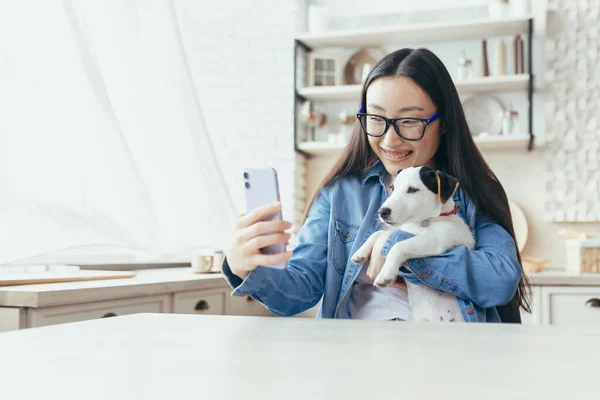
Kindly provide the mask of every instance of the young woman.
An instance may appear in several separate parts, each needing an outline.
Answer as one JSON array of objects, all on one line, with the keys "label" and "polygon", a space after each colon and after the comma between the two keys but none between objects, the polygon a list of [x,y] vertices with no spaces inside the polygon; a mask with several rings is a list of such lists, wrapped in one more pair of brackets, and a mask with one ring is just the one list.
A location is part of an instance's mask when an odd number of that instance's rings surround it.
[{"label": "young woman", "polygon": [[[472,138],[455,86],[443,63],[427,49],[401,49],[386,56],[376,65],[364,83],[357,121],[349,144],[312,199],[294,251],[275,255],[261,255],[259,249],[270,244],[287,241],[290,235],[284,232],[292,225],[285,221],[260,222],[263,218],[278,211],[279,204],[256,209],[240,219],[236,229],[236,240],[223,263],[223,273],[237,295],[251,295],[276,315],[294,315],[313,307],[322,299],[319,317],[339,318],[411,320],[411,311],[405,286],[401,283],[380,289],[371,284],[392,245],[413,236],[405,232],[388,230],[379,239],[369,265],[352,263],[351,257],[373,232],[382,228],[378,220],[378,210],[391,191],[390,184],[398,171],[409,166],[422,165],[444,171],[458,179],[460,186],[452,198],[459,207],[458,213],[471,228],[476,240],[474,251],[460,245],[439,256],[409,260],[409,268],[399,266],[399,277],[457,296],[456,311],[464,322],[520,322],[519,308],[529,311],[528,287],[516,246],[507,197],[502,186],[481,155]],[[280,270],[261,266],[288,260],[288,269]]]}]

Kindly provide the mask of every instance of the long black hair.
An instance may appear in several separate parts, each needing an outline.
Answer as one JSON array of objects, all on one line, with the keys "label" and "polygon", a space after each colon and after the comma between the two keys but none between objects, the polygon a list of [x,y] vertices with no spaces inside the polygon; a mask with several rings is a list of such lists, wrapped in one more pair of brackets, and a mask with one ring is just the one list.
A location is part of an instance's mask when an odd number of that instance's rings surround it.
[{"label": "long black hair", "polygon": [[[410,78],[426,92],[437,107],[440,116],[442,136],[435,157],[437,167],[447,169],[448,173],[457,178],[463,189],[475,205],[479,214],[485,213],[508,232],[516,242],[507,196],[501,184],[482,156],[473,139],[455,86],[445,66],[437,56],[427,49],[411,49],[405,48],[388,54],[377,63],[363,84],[360,108],[366,107],[366,94],[368,86],[375,80],[382,77],[397,77],[401,76]],[[315,198],[321,189],[341,177],[361,172],[371,167],[379,159],[370,147],[367,137],[363,132],[360,123],[356,120],[350,141],[333,167],[310,200],[305,213],[305,218]],[[522,271],[521,279],[514,297],[509,304],[497,308],[503,322],[520,322],[519,307],[530,313],[530,286],[526,274]],[[521,265],[521,257],[517,251],[518,260]]]}]

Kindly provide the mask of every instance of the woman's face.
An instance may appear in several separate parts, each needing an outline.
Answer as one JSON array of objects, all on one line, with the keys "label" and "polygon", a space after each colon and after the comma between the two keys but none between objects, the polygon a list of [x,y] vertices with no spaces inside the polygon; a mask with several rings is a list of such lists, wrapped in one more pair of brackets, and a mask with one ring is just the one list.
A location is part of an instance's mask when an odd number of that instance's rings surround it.
[{"label": "woman's face", "polygon": [[[399,118],[404,117],[429,119],[437,112],[437,108],[426,92],[411,79],[406,77],[383,77],[375,80],[369,85],[366,95],[366,113],[375,114],[389,118]],[[417,141],[402,140],[392,125],[382,137],[367,136],[371,148],[383,163],[387,171],[394,176],[401,170],[411,166],[422,165],[436,169],[434,157],[439,145],[441,133],[439,119],[427,125],[423,138]]]}]

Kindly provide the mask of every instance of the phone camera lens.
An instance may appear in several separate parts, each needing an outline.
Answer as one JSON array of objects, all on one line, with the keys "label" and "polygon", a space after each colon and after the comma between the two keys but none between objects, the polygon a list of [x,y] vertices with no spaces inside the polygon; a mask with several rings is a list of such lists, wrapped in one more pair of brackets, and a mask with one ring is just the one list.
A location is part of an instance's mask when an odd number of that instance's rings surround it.
[{"label": "phone camera lens", "polygon": [[250,188],[250,184],[251,183],[247,182],[246,181],[245,186],[248,190]]},{"label": "phone camera lens", "polygon": [[244,172],[244,175],[243,175],[245,179],[248,179],[249,178],[249,174],[246,172]]}]

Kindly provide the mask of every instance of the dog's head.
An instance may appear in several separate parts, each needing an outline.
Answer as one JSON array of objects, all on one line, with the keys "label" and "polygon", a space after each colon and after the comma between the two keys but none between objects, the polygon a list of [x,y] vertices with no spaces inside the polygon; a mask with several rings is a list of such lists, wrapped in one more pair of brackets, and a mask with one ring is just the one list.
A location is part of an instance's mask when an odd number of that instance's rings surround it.
[{"label": "dog's head", "polygon": [[400,171],[394,181],[394,190],[390,197],[385,201],[379,211],[380,217],[386,224],[397,227],[409,222],[419,223],[427,219],[439,216],[443,206],[448,202],[453,202],[452,197],[458,187],[458,181],[453,177],[440,171],[436,171],[424,166],[406,168]]}]

